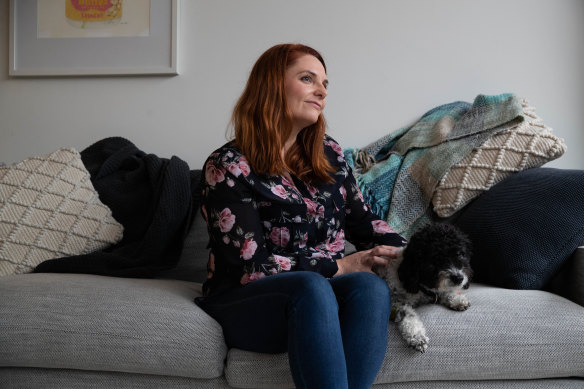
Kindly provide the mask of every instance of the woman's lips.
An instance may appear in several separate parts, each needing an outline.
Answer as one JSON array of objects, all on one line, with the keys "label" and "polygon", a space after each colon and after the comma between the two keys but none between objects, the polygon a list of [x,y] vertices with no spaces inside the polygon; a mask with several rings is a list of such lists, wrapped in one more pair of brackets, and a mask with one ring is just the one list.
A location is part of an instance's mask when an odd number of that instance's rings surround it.
[{"label": "woman's lips", "polygon": [[318,102],[312,101],[308,101],[308,103],[312,105],[320,111],[321,110],[321,106]]}]

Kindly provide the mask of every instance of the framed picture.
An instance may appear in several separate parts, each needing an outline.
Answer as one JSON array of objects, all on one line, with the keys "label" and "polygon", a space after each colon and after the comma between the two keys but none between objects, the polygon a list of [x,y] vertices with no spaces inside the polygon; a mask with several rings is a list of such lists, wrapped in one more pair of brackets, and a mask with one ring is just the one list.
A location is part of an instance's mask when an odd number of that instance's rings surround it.
[{"label": "framed picture", "polygon": [[16,76],[153,75],[178,75],[177,59],[178,0],[10,0],[9,55],[9,76]]}]

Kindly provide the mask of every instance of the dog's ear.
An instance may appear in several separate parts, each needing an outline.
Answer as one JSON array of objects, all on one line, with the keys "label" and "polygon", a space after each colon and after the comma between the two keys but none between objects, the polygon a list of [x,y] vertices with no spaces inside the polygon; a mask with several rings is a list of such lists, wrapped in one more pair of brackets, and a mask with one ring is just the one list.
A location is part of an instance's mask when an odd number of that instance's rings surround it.
[{"label": "dog's ear", "polygon": [[398,276],[405,290],[409,293],[416,293],[420,291],[419,284],[419,264],[417,258],[417,254],[410,247],[406,247],[403,253],[404,258],[398,270]]}]

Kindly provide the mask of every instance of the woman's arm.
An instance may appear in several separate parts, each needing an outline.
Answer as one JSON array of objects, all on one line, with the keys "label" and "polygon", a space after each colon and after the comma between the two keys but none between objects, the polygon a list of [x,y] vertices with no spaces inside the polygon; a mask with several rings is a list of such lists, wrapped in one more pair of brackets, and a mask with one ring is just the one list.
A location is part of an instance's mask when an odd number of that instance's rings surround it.
[{"label": "woman's arm", "polygon": [[202,212],[207,221],[210,243],[214,260],[214,271],[230,278],[232,282],[245,284],[253,280],[264,276],[275,268],[274,264],[269,259],[269,254],[265,245],[262,225],[254,198],[252,187],[246,178],[250,173],[249,167],[244,158],[237,158],[233,152],[214,153],[206,162],[204,168],[205,176],[202,200]]}]

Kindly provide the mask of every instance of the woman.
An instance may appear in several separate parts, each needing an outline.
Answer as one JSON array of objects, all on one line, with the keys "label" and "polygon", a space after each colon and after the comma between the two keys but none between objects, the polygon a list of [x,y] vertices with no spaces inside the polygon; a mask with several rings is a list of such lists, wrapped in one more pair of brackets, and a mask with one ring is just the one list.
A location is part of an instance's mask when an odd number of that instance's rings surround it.
[{"label": "woman", "polygon": [[[376,217],[365,203],[339,145],[325,134],[325,122],[322,112],[326,103],[328,81],[324,61],[317,51],[304,45],[282,44],[270,48],[258,59],[251,72],[245,89],[234,109],[232,120],[235,138],[211,154],[204,165],[202,212],[207,222],[211,248],[208,278],[204,286],[204,296],[195,301],[221,324],[228,347],[267,353],[288,352],[292,375],[297,388],[367,388],[371,386],[384,358],[390,309],[390,297],[387,284],[372,272],[372,266],[385,266],[388,257],[395,257],[395,247],[405,245],[404,239]],[[362,250],[344,257],[344,234]]]}]

